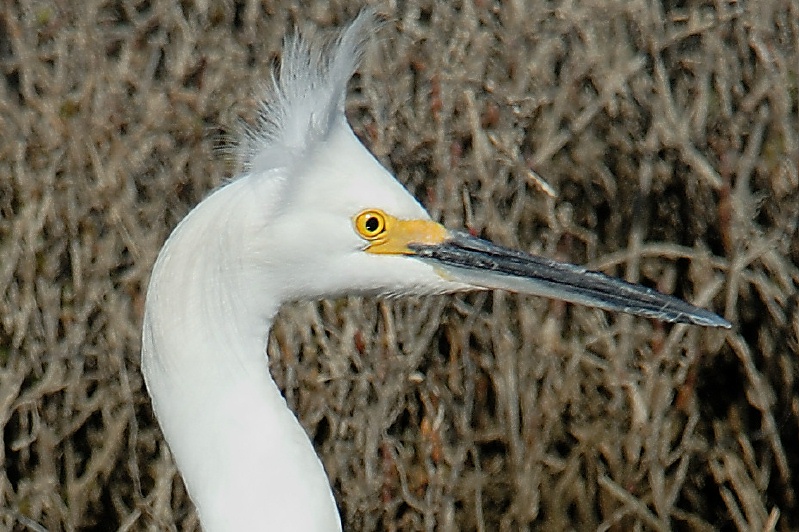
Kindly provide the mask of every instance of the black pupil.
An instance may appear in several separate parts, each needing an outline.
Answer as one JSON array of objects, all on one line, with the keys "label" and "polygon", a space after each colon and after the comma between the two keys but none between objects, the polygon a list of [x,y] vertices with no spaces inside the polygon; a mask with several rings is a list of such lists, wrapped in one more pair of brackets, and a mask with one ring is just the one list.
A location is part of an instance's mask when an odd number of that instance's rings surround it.
[{"label": "black pupil", "polygon": [[380,224],[378,219],[373,216],[368,218],[365,222],[365,227],[370,233],[375,232],[379,229]]}]

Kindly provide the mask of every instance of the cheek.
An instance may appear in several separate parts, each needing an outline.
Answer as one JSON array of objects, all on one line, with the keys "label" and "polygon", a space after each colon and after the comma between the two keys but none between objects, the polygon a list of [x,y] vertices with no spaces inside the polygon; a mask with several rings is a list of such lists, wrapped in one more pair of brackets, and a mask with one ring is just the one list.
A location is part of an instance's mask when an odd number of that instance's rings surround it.
[{"label": "cheek", "polygon": [[408,256],[376,255],[363,252],[354,254],[340,265],[343,278],[350,279],[350,284],[355,283],[359,288],[358,293],[366,293],[384,295],[421,295],[439,293],[451,290],[446,287],[448,282],[435,273],[432,267]]},{"label": "cheek", "polygon": [[282,217],[259,232],[258,237],[250,244],[256,262],[287,282],[309,284],[313,283],[327,272],[331,274],[339,269],[346,269],[345,263],[351,260],[353,255],[361,254],[366,243],[356,235],[349,220],[319,213],[312,216],[295,215]]}]

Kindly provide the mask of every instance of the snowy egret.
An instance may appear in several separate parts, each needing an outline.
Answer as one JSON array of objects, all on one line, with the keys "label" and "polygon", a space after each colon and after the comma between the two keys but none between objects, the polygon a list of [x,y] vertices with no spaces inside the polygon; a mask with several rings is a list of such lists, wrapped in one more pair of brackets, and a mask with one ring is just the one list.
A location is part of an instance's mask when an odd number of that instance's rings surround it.
[{"label": "snowy egret", "polygon": [[212,193],[180,222],[158,255],[148,290],[143,329],[142,368],[155,413],[206,531],[243,530],[341,530],[340,518],[325,472],[309,440],[269,374],[265,348],[271,323],[282,302],[356,293],[377,295],[436,294],[467,290],[500,289],[545,296],[661,320],[727,328],[730,324],[715,314],[668,295],[576,266],[509,250],[464,233],[451,231],[432,220],[422,206],[377,162],[352,133],[344,113],[346,85],[356,67],[363,43],[375,24],[369,11],[360,16],[329,46],[295,37],[287,41],[279,72],[260,111],[258,125],[248,132],[242,145],[245,173]]}]

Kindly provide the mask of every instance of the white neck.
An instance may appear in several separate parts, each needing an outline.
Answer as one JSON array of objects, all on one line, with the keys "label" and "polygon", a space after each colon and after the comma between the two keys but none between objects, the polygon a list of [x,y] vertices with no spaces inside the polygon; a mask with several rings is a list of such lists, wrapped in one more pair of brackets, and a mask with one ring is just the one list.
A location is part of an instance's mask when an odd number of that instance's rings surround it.
[{"label": "white neck", "polygon": [[242,240],[242,224],[254,222],[246,214],[268,206],[256,204],[245,178],[218,190],[189,214],[169,239],[156,262],[148,292],[143,334],[142,367],[155,412],[206,532],[253,530],[341,530],[339,517],[325,472],[308,438],[269,374],[265,348],[270,325],[281,302],[268,287],[268,280],[255,279],[246,257],[248,243]]}]

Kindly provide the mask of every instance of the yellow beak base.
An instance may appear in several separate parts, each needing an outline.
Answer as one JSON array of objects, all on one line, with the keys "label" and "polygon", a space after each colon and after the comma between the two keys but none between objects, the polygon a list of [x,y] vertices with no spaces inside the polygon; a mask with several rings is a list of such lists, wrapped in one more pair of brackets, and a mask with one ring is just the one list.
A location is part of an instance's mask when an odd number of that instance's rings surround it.
[{"label": "yellow beak base", "polygon": [[381,233],[373,237],[365,249],[366,252],[376,254],[407,255],[416,254],[413,250],[409,248],[409,244],[434,245],[444,243],[449,237],[449,231],[443,226],[431,220],[401,220],[383,212],[385,227]]}]

